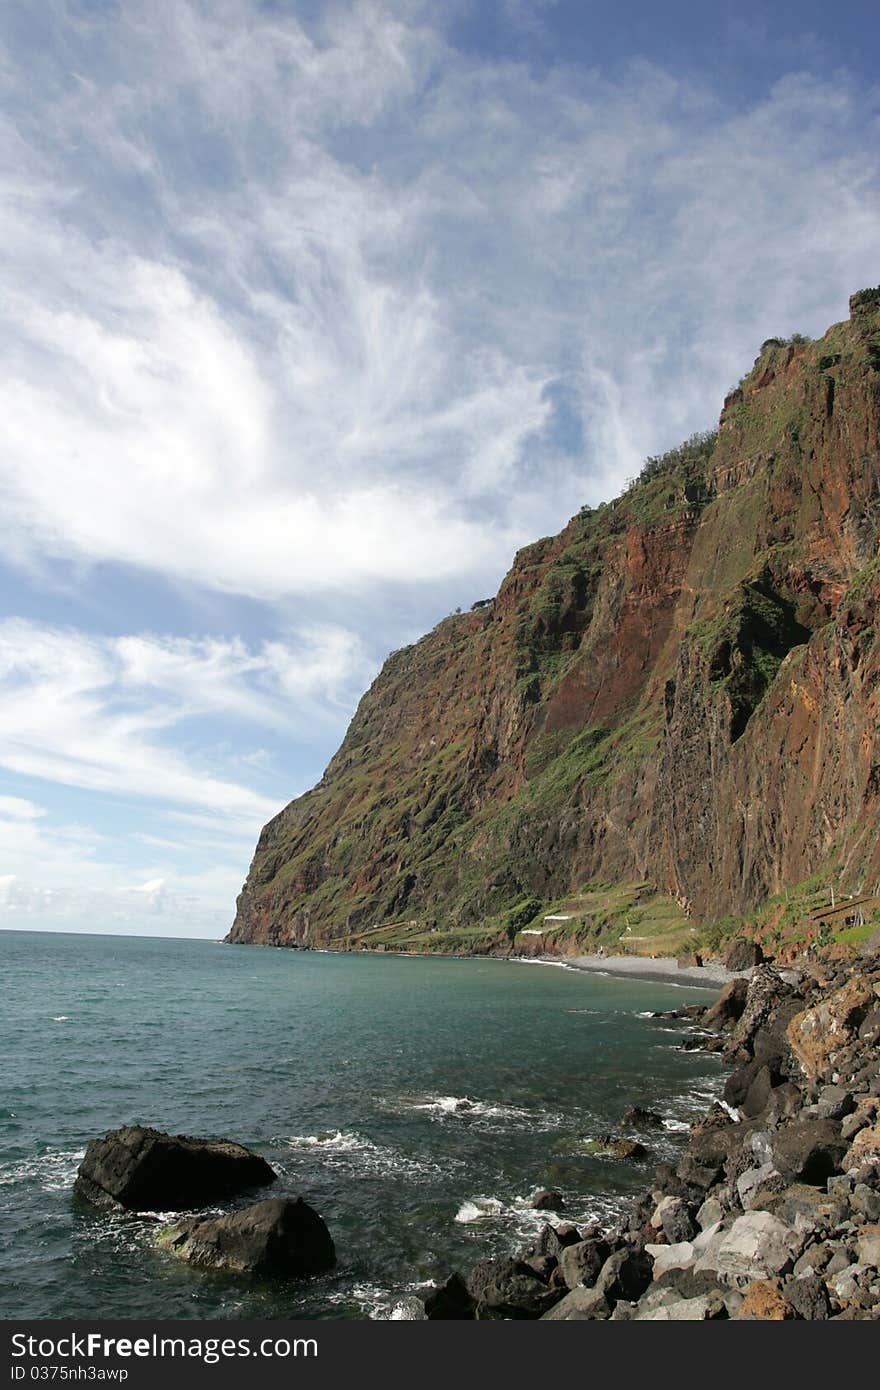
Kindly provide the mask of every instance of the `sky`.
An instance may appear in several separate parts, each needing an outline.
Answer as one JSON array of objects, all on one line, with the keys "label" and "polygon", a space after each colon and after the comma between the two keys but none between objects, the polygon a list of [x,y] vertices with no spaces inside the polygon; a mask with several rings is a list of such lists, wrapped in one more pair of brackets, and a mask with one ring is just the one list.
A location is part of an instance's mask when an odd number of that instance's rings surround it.
[{"label": "sky", "polygon": [[849,293],[880,281],[880,13],[862,0],[698,3],[680,0],[183,0],[7,0],[0,10],[0,528],[0,927],[220,937],[228,930],[261,824],[318,779],[385,655],[496,589],[516,549],[625,486],[647,457],[716,422],[722,398],[770,335],[817,334],[846,316]]}]

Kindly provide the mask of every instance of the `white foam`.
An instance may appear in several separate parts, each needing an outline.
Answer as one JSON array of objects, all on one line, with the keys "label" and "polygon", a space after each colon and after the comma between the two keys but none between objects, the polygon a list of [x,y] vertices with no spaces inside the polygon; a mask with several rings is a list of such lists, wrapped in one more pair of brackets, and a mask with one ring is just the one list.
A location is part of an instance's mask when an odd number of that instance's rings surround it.
[{"label": "white foam", "polygon": [[48,1151],[0,1166],[0,1187],[12,1187],[21,1183],[36,1182],[43,1192],[57,1192],[71,1189],[77,1170],[84,1155],[84,1149]]},{"label": "white foam", "polygon": [[412,1177],[448,1170],[456,1165],[455,1159],[445,1159],[442,1170],[438,1162],[430,1159],[412,1158],[388,1146],[378,1144],[362,1134],[337,1130],[313,1135],[277,1137],[271,1141],[273,1147],[287,1149],[294,1152],[311,1152],[329,1167],[353,1170],[358,1173],[379,1174],[396,1173]]},{"label": "white foam", "polygon": [[503,1203],[498,1198],[482,1196],[477,1196],[464,1201],[460,1207],[454,1219],[457,1224],[470,1224],[488,1217],[501,1215],[504,1209]]},{"label": "white foam", "polygon": [[491,1128],[499,1122],[540,1130],[554,1129],[565,1122],[565,1117],[556,1112],[528,1109],[511,1103],[475,1099],[465,1096],[428,1095],[416,1098],[401,1098],[397,1103],[402,1109],[424,1113],[437,1122],[464,1121],[479,1127]]},{"label": "white foam", "polygon": [[414,1110],[431,1112],[443,1117],[485,1111],[485,1107],[467,1097],[445,1096],[434,1096],[421,1101],[411,1103],[410,1108]]},{"label": "white foam", "polygon": [[370,1141],[355,1133],[346,1133],[340,1130],[335,1130],[312,1135],[295,1136],[272,1140],[273,1144],[278,1144],[292,1149],[320,1147],[323,1151],[351,1152],[360,1149],[374,1147]]}]

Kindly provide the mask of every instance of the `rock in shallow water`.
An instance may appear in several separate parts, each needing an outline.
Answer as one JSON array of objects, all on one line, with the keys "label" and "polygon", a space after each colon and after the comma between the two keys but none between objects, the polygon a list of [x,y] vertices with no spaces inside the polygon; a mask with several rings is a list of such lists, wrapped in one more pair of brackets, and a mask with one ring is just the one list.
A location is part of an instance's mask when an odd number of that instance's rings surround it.
[{"label": "rock in shallow water", "polygon": [[327,1227],[318,1213],[301,1199],[274,1198],[260,1202],[234,1213],[214,1218],[192,1217],[176,1223],[160,1236],[161,1245],[195,1266],[258,1276],[299,1278],[319,1273],[332,1267],[336,1261],[335,1248]]},{"label": "rock in shallow water", "polygon": [[145,1126],[132,1125],[108,1132],[103,1138],[90,1140],[73,1188],[78,1195],[99,1206],[117,1205],[133,1211],[166,1211],[198,1207],[216,1199],[231,1196],[274,1182],[277,1175],[265,1159],[239,1144],[228,1140],[171,1135]]}]

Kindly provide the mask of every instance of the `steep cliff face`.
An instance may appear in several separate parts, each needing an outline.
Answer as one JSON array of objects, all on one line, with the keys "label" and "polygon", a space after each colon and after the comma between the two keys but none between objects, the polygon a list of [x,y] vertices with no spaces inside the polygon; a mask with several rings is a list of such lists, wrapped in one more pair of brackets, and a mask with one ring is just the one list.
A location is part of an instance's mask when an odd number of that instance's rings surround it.
[{"label": "steep cliff face", "polygon": [[562,532],[520,551],[493,602],[445,620],[417,644],[393,654],[366,695],[321,783],[265,826],[240,901],[230,940],[292,945],[351,944],[377,924],[406,921],[421,944],[438,944],[453,931],[458,948],[509,938],[546,904],[591,883],[645,880],[675,898],[695,922],[742,911],[832,860],[854,889],[880,883],[876,620],[880,578],[880,289],[853,296],[850,318],[814,343],[770,340],[724,407],[717,432],[649,463],[640,480],[615,502],[580,512]]}]

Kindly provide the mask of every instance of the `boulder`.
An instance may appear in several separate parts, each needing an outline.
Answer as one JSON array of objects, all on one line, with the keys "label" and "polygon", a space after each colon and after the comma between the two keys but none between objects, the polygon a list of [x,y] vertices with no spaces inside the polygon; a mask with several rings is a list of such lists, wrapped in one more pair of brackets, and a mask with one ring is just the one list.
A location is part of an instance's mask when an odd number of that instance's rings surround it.
[{"label": "boulder", "polygon": [[764,959],[763,951],[759,943],[743,938],[739,938],[732,943],[724,958],[724,964],[727,969],[734,972],[745,970],[762,963]]},{"label": "boulder", "polygon": [[564,1207],[564,1200],[562,1194],[556,1190],[546,1189],[539,1189],[530,1196],[528,1206],[535,1210],[561,1211]]},{"label": "boulder", "polygon": [[637,1312],[633,1320],[662,1320],[677,1321],[726,1319],[729,1315],[721,1292],[713,1292],[688,1299],[673,1298],[642,1312]]},{"label": "boulder", "polygon": [[578,1286],[542,1315],[542,1320],[583,1320],[608,1319],[612,1311],[611,1305],[601,1291]]},{"label": "boulder", "polygon": [[697,1212],[696,1221],[701,1231],[718,1224],[722,1220],[725,1210],[720,1200],[714,1196],[709,1196],[702,1204]]},{"label": "boulder", "polygon": [[840,1125],[836,1120],[807,1118],[795,1120],[773,1134],[772,1151],[774,1165],[783,1176],[816,1185],[824,1185],[830,1176],[840,1171],[841,1163],[848,1146],[840,1134]]},{"label": "boulder", "polygon": [[748,991],[748,981],[742,978],[736,978],[728,983],[721,992],[714,1005],[708,1008],[702,1019],[703,1027],[715,1029],[726,1029],[736,1024],[745,1009]]},{"label": "boulder", "polygon": [[857,1242],[858,1252],[858,1260],[861,1265],[868,1266],[874,1269],[880,1269],[880,1225],[864,1226],[860,1229]]},{"label": "boulder", "polygon": [[461,1276],[457,1273],[452,1273],[443,1284],[436,1287],[424,1298],[425,1315],[428,1320],[474,1320],[474,1303]]},{"label": "boulder", "polygon": [[619,1300],[637,1301],[653,1279],[653,1260],[647,1252],[624,1248],[612,1254],[606,1261],[597,1279],[595,1287],[612,1305]]},{"label": "boulder", "polygon": [[648,1150],[640,1142],[611,1134],[605,1134],[590,1142],[589,1146],[593,1151],[620,1159],[639,1159],[647,1156]]},{"label": "boulder", "polygon": [[827,1320],[830,1312],[830,1303],[826,1286],[818,1274],[812,1273],[789,1279],[784,1286],[784,1294],[797,1317],[804,1320]]},{"label": "boulder", "polygon": [[538,1277],[532,1268],[519,1260],[510,1258],[481,1260],[470,1272],[466,1279],[467,1290],[475,1305],[475,1315],[478,1319],[505,1318],[511,1319],[538,1318],[560,1295]]},{"label": "boulder", "polygon": [[670,1198],[661,1213],[661,1226],[665,1236],[670,1245],[677,1243],[691,1240],[696,1233],[697,1227],[687,1203],[678,1198]]},{"label": "boulder", "polygon": [[333,1241],[321,1216],[302,1199],[275,1198],[262,1201],[236,1212],[219,1217],[190,1217],[174,1224],[159,1236],[159,1244],[195,1266],[265,1277],[302,1278],[330,1269],[337,1262]]},{"label": "boulder", "polygon": [[832,1066],[834,1055],[855,1038],[868,1013],[876,1004],[872,981],[861,975],[855,975],[838,989],[823,997],[815,1004],[795,1014],[788,1025],[787,1036],[789,1044],[807,1076],[813,1079],[819,1078]]},{"label": "boulder", "polygon": [[274,1182],[277,1175],[265,1159],[241,1145],[228,1140],[171,1135],[145,1126],[131,1125],[109,1132],[102,1138],[90,1141],[78,1171],[74,1191],[95,1205],[120,1207],[140,1211],[167,1211],[198,1207]]},{"label": "boulder", "polygon": [[743,1292],[743,1300],[737,1315],[740,1319],[777,1320],[789,1320],[795,1317],[795,1311],[782,1291],[778,1281],[770,1281],[756,1280],[749,1284]]},{"label": "boulder", "polygon": [[835,1120],[841,1120],[853,1112],[857,1106],[852,1094],[843,1085],[824,1085],[820,1090],[819,1099],[816,1106],[816,1113],[821,1118]]},{"label": "boulder", "polygon": [[756,1195],[769,1178],[773,1177],[777,1172],[771,1162],[760,1166],[747,1169],[737,1177],[735,1185],[739,1198],[744,1210],[750,1210]]},{"label": "boulder", "polygon": [[694,1267],[697,1272],[712,1271],[722,1281],[731,1283],[758,1278],[770,1278],[790,1270],[801,1245],[801,1239],[789,1225],[767,1212],[752,1211],[736,1219],[728,1230],[718,1230],[705,1244]]},{"label": "boulder", "polygon": [[740,1107],[744,1116],[748,1118],[757,1118],[762,1116],[767,1109],[773,1089],[779,1078],[766,1063],[760,1065],[751,1080]]},{"label": "boulder", "polygon": [[732,1061],[749,1053],[756,1033],[765,1026],[771,1015],[781,1002],[791,996],[792,988],[775,970],[766,965],[758,965],[755,969],[750,981],[744,1009],[731,1034],[726,1054]]},{"label": "boulder", "polygon": [[601,1239],[592,1239],[568,1246],[563,1252],[559,1261],[565,1284],[570,1290],[580,1285],[590,1285],[594,1284],[610,1252],[607,1242]]},{"label": "boulder", "polygon": [[880,1159],[880,1120],[875,1123],[862,1127],[855,1136],[845,1156],[842,1165],[845,1169],[856,1168],[867,1160]]},{"label": "boulder", "polygon": [[696,1257],[694,1244],[688,1241],[673,1244],[646,1244],[645,1250],[653,1259],[652,1278],[661,1279],[672,1270],[686,1270],[694,1265]]},{"label": "boulder", "polygon": [[622,1125],[632,1128],[643,1129],[663,1129],[664,1125],[663,1117],[654,1111],[635,1105],[626,1111],[621,1120]]}]

